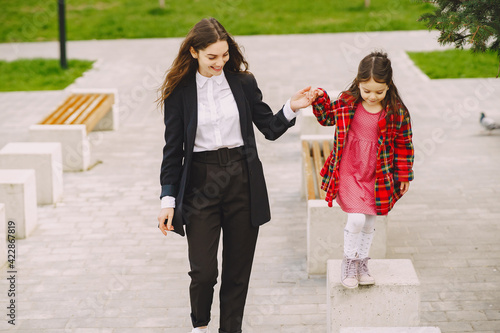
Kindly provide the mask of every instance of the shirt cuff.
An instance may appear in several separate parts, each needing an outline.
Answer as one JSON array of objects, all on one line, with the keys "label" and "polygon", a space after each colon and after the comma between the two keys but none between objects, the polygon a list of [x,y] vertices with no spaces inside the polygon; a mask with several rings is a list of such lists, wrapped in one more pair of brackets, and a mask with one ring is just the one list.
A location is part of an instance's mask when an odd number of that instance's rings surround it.
[{"label": "shirt cuff", "polygon": [[169,196],[163,196],[161,200],[161,208],[175,208],[175,197]]},{"label": "shirt cuff", "polygon": [[297,112],[295,112],[291,109],[290,104],[290,99],[288,99],[283,108],[283,111],[284,115],[288,121],[290,121],[296,118],[300,110],[297,110]]}]

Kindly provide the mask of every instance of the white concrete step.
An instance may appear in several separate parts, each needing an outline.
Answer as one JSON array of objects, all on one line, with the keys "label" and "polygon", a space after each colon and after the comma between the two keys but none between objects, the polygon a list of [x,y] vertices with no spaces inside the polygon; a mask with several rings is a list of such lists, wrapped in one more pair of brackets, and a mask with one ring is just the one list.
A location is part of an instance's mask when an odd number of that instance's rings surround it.
[{"label": "white concrete step", "polygon": [[15,235],[16,239],[25,238],[33,231],[37,224],[37,207],[36,190],[35,171],[31,169],[5,170],[0,170],[0,203],[5,203],[5,215],[6,221],[13,221],[15,224]]},{"label": "white concrete step", "polygon": [[61,145],[59,142],[11,142],[4,146],[0,151],[0,169],[34,169],[35,171],[37,194],[37,203],[41,205],[55,203],[61,200],[63,191],[63,175]]},{"label": "white concrete step", "polygon": [[342,286],[340,278],[342,260],[328,260],[327,279],[327,333],[338,333],[341,327],[406,327],[419,326],[419,312],[420,300],[419,289],[420,283],[410,259],[380,259],[369,261],[368,266],[372,275],[376,281],[375,285],[369,286],[361,286],[355,289],[348,289]]},{"label": "white concrete step", "polygon": [[347,328],[341,328],[339,333],[441,333],[441,330],[437,327],[351,327]]}]

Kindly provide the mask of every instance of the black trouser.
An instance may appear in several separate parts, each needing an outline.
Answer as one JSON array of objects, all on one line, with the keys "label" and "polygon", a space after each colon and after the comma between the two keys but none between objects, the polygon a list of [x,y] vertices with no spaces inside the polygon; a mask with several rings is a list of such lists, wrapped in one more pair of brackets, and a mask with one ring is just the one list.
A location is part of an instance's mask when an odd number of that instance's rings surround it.
[{"label": "black trouser", "polygon": [[190,265],[191,269],[189,273],[191,280],[190,288],[191,316],[193,327],[205,326],[209,324],[214,287],[217,281],[218,270],[217,255],[219,240],[222,228],[223,234],[222,269],[220,295],[220,333],[240,333],[251,270],[259,228],[251,226],[248,175],[246,163],[241,148],[209,152],[195,153],[188,186],[184,201],[188,223],[186,229]]}]

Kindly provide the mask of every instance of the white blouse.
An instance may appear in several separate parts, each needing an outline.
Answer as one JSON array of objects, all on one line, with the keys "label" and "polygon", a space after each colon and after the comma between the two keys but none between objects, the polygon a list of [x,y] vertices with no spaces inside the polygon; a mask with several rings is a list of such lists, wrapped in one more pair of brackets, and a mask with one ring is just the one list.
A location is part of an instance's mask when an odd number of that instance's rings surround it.
[{"label": "white blouse", "polygon": [[240,119],[237,105],[229,85],[223,72],[219,76],[206,77],[197,72],[196,77],[198,104],[198,119],[196,136],[194,144],[194,152],[209,151],[216,150],[220,148],[233,148],[243,146],[244,142],[241,133]]}]

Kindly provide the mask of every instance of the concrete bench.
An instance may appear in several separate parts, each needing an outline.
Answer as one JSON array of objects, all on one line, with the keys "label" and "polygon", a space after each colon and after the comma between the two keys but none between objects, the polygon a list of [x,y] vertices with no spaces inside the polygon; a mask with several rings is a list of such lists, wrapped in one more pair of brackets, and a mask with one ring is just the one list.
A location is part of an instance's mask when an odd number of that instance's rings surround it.
[{"label": "concrete bench", "polygon": [[5,205],[2,203],[0,203],[0,269],[7,261],[7,246],[6,242],[7,236],[6,231],[7,233],[7,224],[5,216]]},{"label": "concrete bench", "polygon": [[441,333],[441,330],[437,327],[369,327],[350,327],[348,328],[341,328],[339,333]]},{"label": "concrete bench", "polygon": [[59,106],[39,123],[31,126],[29,130],[31,141],[46,142],[60,142],[62,147],[63,171],[84,171],[88,169],[90,165],[90,143],[87,134],[93,130],[113,130],[118,128],[118,118],[117,95],[116,91],[108,91],[102,90],[93,92],[83,91],[75,91]]},{"label": "concrete bench", "polygon": [[327,333],[338,333],[341,328],[350,327],[413,327],[419,325],[419,310],[420,304],[419,281],[411,261],[407,259],[380,259],[378,260],[370,260],[368,263],[370,270],[376,281],[375,285],[369,286],[361,286],[355,289],[347,289],[340,283],[341,260],[328,260],[327,285]]},{"label": "concrete bench", "polygon": [[0,169],[34,169],[35,173],[37,194],[37,203],[43,205],[58,202],[62,198],[63,186],[63,176],[62,165],[61,144],[58,142],[14,142],[9,143],[0,150]]},{"label": "concrete bench", "polygon": [[0,203],[5,203],[5,217],[7,221],[14,221],[16,225],[16,239],[26,238],[33,230],[37,224],[37,207],[36,190],[35,171],[32,169],[27,169],[9,170],[5,169],[0,171]]},{"label": "concrete bench", "polygon": [[[327,259],[341,259],[343,255],[343,242],[344,229],[347,216],[334,200],[333,207],[328,207],[325,197],[325,193],[321,188],[322,177],[320,175],[320,171],[332,148],[333,136],[313,135],[301,136],[302,148],[302,164],[303,186],[307,202],[307,270],[309,275],[326,274]],[[387,224],[388,216],[379,216],[376,222],[376,233],[370,251],[370,257],[378,259],[385,258],[386,254]]]}]

